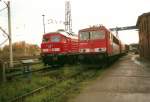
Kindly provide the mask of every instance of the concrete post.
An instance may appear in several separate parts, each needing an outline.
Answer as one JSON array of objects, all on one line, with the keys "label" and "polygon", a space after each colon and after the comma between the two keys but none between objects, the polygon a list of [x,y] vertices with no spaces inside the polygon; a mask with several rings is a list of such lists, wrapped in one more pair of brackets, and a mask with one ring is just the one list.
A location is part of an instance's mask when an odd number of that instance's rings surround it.
[{"label": "concrete post", "polygon": [[0,83],[1,83],[3,78],[3,74],[1,73],[3,73],[2,69],[3,71],[3,65],[1,59],[0,62]]},{"label": "concrete post", "polygon": [[11,27],[11,17],[10,6],[10,2],[9,0],[7,5],[8,9],[8,26],[9,36],[9,40],[10,54],[10,67],[13,67],[13,57],[12,44],[12,40]]},{"label": "concrete post", "polygon": [[3,82],[6,82],[6,65],[7,64],[3,63]]},{"label": "concrete post", "polygon": [[0,59],[0,81],[2,82],[6,82],[6,73],[5,69],[6,69],[5,63],[3,63]]}]

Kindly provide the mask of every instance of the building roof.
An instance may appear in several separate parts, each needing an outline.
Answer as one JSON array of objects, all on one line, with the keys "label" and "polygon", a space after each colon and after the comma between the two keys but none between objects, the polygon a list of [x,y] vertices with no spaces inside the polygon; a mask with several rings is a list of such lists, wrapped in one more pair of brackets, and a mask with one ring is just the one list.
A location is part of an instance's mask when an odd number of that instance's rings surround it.
[{"label": "building roof", "polygon": [[136,25],[138,27],[141,20],[141,18],[148,16],[150,16],[150,12],[146,12],[148,13],[143,13],[142,15],[138,16],[137,22]]}]

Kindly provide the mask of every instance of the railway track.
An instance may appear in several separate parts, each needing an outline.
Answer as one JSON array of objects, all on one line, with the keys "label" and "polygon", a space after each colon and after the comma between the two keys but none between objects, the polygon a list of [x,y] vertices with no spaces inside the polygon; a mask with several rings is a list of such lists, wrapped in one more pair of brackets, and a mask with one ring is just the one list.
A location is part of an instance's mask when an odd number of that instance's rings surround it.
[{"label": "railway track", "polygon": [[32,91],[22,95],[14,98],[15,99],[10,100],[10,102],[23,102],[24,101],[26,97],[34,95],[34,94],[39,92],[43,90],[44,89],[54,86],[56,83],[52,83],[54,84],[49,84],[36,89]]},{"label": "railway track", "polygon": [[[6,72],[6,78],[9,79],[16,78],[14,77],[26,75],[32,73],[39,72],[48,71],[46,70],[50,71],[48,70],[53,70],[55,69],[49,66],[45,67],[42,66],[38,68],[36,68],[39,63],[39,65],[42,64],[40,61],[35,58],[36,59],[25,59],[28,60],[32,60],[33,61],[32,64],[28,65],[24,65],[21,61],[22,60],[13,62],[18,64],[13,64],[16,66],[12,68],[9,68],[9,64],[7,62],[3,63],[5,64]],[[31,68],[30,69],[30,70],[27,69]],[[26,70],[28,71],[25,71]]]},{"label": "railway track", "polygon": [[[56,85],[61,83],[62,82],[66,80],[73,79],[75,79],[83,75],[82,74],[82,73],[89,70],[89,69],[82,71],[77,73],[73,75],[68,78],[60,79],[55,83],[51,83],[49,84],[36,89],[29,92],[20,96],[14,98],[9,101],[12,102],[24,102],[26,98],[34,95],[42,91],[42,90],[49,89],[56,86]],[[54,97],[57,97],[63,94],[64,94],[70,90],[72,89],[67,89],[69,90],[65,92],[65,91],[61,93],[60,93]],[[84,80],[79,78],[79,81],[78,79],[77,83],[81,81],[82,80]],[[94,76],[96,73],[93,74],[93,75]],[[96,70],[95,72],[97,72]]]},{"label": "railway track", "polygon": [[[14,61],[19,61],[23,59],[40,59],[40,56],[21,56],[19,57],[14,57]],[[2,61],[9,61],[9,58],[3,57],[0,58]]]},{"label": "railway track", "polygon": [[29,72],[23,73],[21,70],[19,73],[15,74],[7,74],[6,77],[8,79],[12,79],[19,76],[24,76],[28,74],[40,72],[45,72],[50,71],[59,70],[54,68],[53,68],[49,66],[47,67],[41,68],[37,70],[33,70]]}]

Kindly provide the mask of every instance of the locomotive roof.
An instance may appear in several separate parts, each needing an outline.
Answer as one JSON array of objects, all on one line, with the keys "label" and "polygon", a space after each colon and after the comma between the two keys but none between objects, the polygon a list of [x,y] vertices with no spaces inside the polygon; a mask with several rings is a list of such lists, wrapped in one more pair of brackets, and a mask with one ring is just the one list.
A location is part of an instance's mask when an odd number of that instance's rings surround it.
[{"label": "locomotive roof", "polygon": [[[79,32],[94,31],[99,30],[106,30],[110,32],[112,32],[104,26],[102,25],[99,26],[94,26],[87,28],[79,30]],[[112,33],[111,33],[115,39],[119,40],[119,41],[121,40],[117,37]]]},{"label": "locomotive roof", "polygon": [[58,31],[54,32],[50,32],[43,35],[54,34],[61,34],[65,36],[73,39],[77,39],[77,35],[63,31]]},{"label": "locomotive roof", "polygon": [[103,30],[101,29],[108,30],[106,27],[99,25],[101,26],[94,26],[87,28],[79,30],[80,31],[84,31],[82,32],[86,31],[99,30]]}]

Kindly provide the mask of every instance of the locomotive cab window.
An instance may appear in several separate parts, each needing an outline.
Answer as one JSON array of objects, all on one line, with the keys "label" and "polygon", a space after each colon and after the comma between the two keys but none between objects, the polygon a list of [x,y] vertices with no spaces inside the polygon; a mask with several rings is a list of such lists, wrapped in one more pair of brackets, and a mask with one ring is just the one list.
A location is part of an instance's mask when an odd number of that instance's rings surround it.
[{"label": "locomotive cab window", "polygon": [[104,39],[105,37],[105,36],[104,32],[96,31],[91,31],[90,34],[90,36],[92,40],[97,39]]},{"label": "locomotive cab window", "polygon": [[51,36],[51,42],[60,42],[61,38],[60,36]]},{"label": "locomotive cab window", "polygon": [[90,39],[90,35],[89,32],[80,32],[79,37],[80,40],[89,40]]},{"label": "locomotive cab window", "polygon": [[49,38],[43,37],[42,43],[43,42],[48,42],[49,40]]}]

